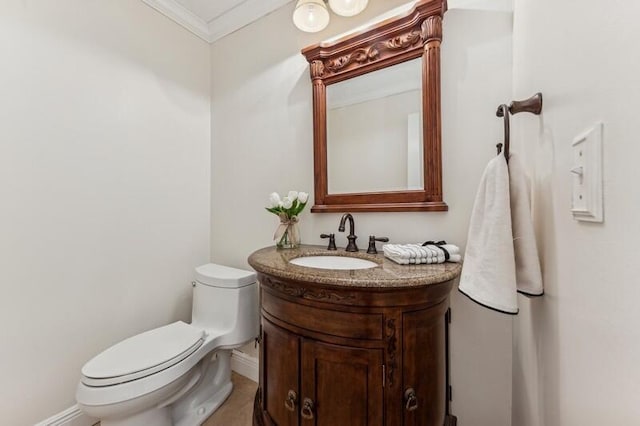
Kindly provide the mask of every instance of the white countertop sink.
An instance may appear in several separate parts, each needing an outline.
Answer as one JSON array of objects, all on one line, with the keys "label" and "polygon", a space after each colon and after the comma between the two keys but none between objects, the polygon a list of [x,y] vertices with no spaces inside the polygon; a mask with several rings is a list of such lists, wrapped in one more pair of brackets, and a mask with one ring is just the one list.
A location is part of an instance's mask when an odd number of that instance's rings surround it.
[{"label": "white countertop sink", "polygon": [[378,266],[378,263],[363,259],[354,257],[340,256],[305,256],[292,259],[288,262],[295,265],[311,268],[341,270],[351,270],[372,268]]}]

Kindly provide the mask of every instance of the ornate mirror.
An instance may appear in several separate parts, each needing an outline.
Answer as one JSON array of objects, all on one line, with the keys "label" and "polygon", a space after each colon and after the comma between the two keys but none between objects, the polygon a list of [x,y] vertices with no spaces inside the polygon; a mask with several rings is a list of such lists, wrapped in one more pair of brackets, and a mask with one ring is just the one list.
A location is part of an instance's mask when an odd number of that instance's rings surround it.
[{"label": "ornate mirror", "polygon": [[420,0],[409,9],[392,18],[376,23],[346,36],[304,48],[301,53],[309,60],[313,91],[315,204],[310,211],[319,212],[444,211],[448,209],[442,197],[440,96],[440,45],[442,38],[442,16],[446,9],[446,0]]}]

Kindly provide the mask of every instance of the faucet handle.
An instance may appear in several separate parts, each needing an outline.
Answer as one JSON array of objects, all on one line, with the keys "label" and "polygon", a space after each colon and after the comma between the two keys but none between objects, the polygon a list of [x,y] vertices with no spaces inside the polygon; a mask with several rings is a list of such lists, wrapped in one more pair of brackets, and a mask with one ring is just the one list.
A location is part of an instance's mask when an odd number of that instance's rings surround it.
[{"label": "faucet handle", "polygon": [[335,242],[335,235],[334,233],[328,234],[324,234],[324,233],[319,236],[324,239],[327,238],[329,238],[329,243],[327,249],[328,250],[333,251],[337,250],[337,248]]},{"label": "faucet handle", "polygon": [[369,245],[367,251],[367,253],[372,254],[376,254],[378,253],[376,247],[376,242],[388,242],[390,238],[386,237],[376,237],[372,234],[369,238]]}]

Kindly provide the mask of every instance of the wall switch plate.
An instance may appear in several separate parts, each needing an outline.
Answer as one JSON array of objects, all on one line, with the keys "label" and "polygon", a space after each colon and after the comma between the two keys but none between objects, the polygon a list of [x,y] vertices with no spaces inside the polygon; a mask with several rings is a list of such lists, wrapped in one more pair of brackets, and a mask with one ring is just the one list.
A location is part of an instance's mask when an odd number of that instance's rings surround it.
[{"label": "wall switch plate", "polygon": [[603,188],[602,165],[602,145],[603,123],[598,123],[590,129],[576,137],[572,143],[573,159],[573,165],[570,171],[573,175],[572,192],[572,212],[574,219],[581,221],[598,222],[603,222]]}]

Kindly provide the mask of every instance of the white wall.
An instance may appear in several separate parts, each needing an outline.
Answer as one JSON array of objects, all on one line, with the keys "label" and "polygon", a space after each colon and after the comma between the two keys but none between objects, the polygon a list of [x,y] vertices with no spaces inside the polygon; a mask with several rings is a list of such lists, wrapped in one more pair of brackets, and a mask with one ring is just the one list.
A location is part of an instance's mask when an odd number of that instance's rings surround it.
[{"label": "white wall", "polygon": [[[214,205],[221,206],[212,210],[212,261],[247,268],[246,258],[254,250],[269,245],[278,219],[264,210],[269,192],[294,189],[312,192],[313,184],[311,85],[307,62],[300,53],[301,48],[344,31],[402,1],[372,2],[362,18],[335,19],[326,31],[316,35],[306,35],[295,29],[291,22],[291,4],[212,44],[212,194]],[[495,116],[496,106],[511,97],[511,53],[512,15],[505,12],[450,10],[445,17],[442,53],[444,198],[451,210],[445,213],[368,213],[355,215],[360,246],[366,246],[367,235],[389,236],[393,242],[423,241],[429,239],[445,239],[464,246],[470,212],[480,176],[487,162],[495,153],[495,144],[502,140],[502,124]],[[480,307],[453,292],[453,358],[454,412],[462,425],[487,426],[509,425],[511,416],[511,318]],[[327,244],[318,237],[321,232],[337,232],[340,214],[312,214],[302,213],[300,225],[303,243]],[[344,248],[347,238],[338,233],[337,244]]]},{"label": "white wall", "polygon": [[[546,293],[542,298],[520,301],[521,310],[514,327],[514,403],[513,424],[520,426],[593,426],[638,423],[640,418],[640,319],[638,278],[640,193],[637,188],[640,151],[637,135],[640,131],[637,101],[640,97],[640,57],[638,53],[640,3],[625,1],[604,2],[596,0],[558,2],[551,0],[526,1],[516,0],[515,5],[514,43],[514,93],[516,97],[525,97],[539,90],[545,95],[542,117],[525,116],[514,119],[513,124],[531,172],[535,177],[535,210]],[[601,224],[577,223],[571,217],[571,143],[573,138],[599,120],[604,121],[604,183],[605,221]]]},{"label": "white wall", "polygon": [[174,320],[189,319],[192,269],[209,258],[210,87],[209,89],[209,45],[137,0],[86,1],[82,0],[38,1],[4,0],[0,5],[0,231],[0,424],[16,426],[32,424],[73,405],[80,368],[93,355],[125,337]]}]

